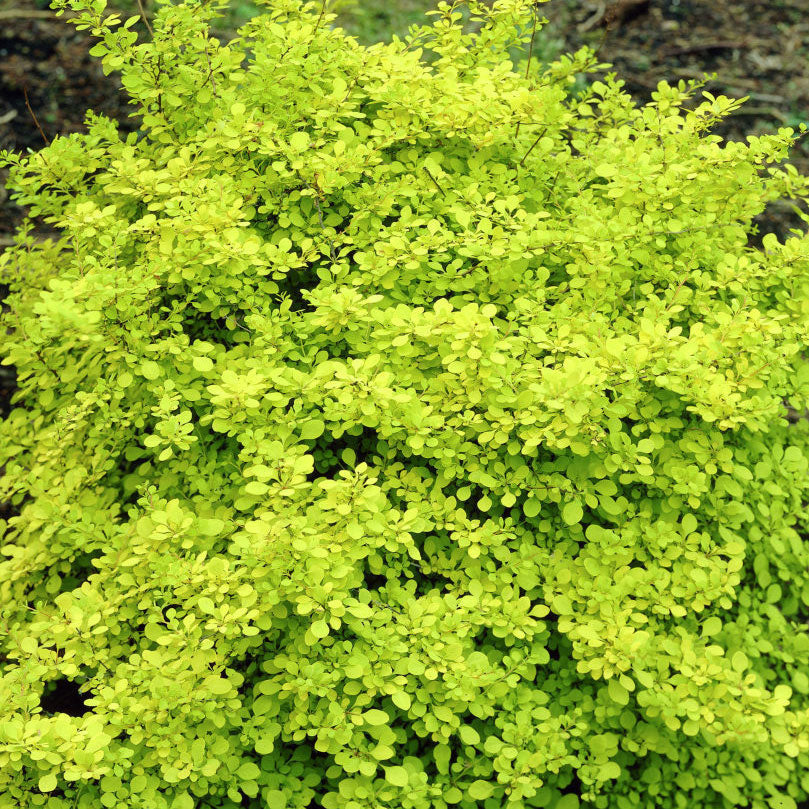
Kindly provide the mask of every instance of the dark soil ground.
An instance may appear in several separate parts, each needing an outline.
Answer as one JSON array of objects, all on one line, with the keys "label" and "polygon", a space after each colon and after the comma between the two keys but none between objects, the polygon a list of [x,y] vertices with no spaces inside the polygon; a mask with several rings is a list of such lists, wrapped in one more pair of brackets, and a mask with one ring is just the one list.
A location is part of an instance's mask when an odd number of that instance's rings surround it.
[{"label": "dark soil ground", "polygon": [[[555,0],[539,9],[552,20],[548,32],[567,51],[587,43],[597,49],[601,59],[610,63],[639,103],[649,99],[659,80],[691,79],[713,71],[718,76],[706,86],[712,92],[750,99],[744,108],[722,126],[718,133],[734,140],[809,121],[809,0]],[[93,40],[44,8],[46,0],[0,0],[0,148],[23,150],[41,148],[46,138],[82,130],[85,113],[89,108],[118,120],[127,131],[138,126],[114,76],[105,78],[97,61],[87,55]],[[761,233],[772,231],[783,237],[801,224],[787,206],[775,204],[760,219]],[[0,250],[8,244],[24,212],[8,200],[0,171]],[[6,409],[13,382],[11,370],[0,365],[0,415]],[[809,136],[796,149],[792,160],[801,171],[809,174]]]}]

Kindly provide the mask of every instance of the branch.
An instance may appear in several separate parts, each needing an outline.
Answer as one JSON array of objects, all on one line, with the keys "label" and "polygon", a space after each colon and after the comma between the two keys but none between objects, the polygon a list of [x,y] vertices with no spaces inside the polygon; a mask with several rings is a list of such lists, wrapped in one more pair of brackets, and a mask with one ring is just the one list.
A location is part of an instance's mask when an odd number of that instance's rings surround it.
[{"label": "branch", "polygon": [[140,11],[141,16],[146,27],[149,32],[150,36],[154,37],[154,33],[152,28],[147,17],[146,12],[142,3],[142,0],[137,0],[137,4]]},{"label": "branch", "polygon": [[30,104],[26,85],[24,86],[23,91],[25,99],[25,103],[28,110],[36,126],[44,140],[46,145],[50,145],[50,141],[45,134]]}]

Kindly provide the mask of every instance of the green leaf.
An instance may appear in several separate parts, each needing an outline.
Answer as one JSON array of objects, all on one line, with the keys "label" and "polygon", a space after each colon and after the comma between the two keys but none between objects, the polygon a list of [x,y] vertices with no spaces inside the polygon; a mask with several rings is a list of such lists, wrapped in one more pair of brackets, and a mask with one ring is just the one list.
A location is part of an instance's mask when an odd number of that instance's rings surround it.
[{"label": "green leaf", "polygon": [[392,694],[391,698],[394,704],[400,709],[406,711],[411,707],[412,700],[409,694],[403,691],[397,691]]},{"label": "green leaf", "polygon": [[44,793],[53,791],[56,789],[58,781],[55,773],[48,773],[48,774],[41,776],[38,781],[38,787],[40,791]]},{"label": "green leaf", "polygon": [[217,676],[211,676],[205,679],[205,689],[216,695],[223,695],[231,692],[232,687],[228,679]]},{"label": "green leaf", "polygon": [[621,774],[621,768],[615,761],[609,761],[600,765],[598,774],[600,780],[614,780],[619,778]]},{"label": "green leaf", "polygon": [[141,374],[148,380],[154,380],[158,378],[161,372],[160,367],[156,362],[149,360],[142,362],[141,369]]},{"label": "green leaf", "polygon": [[608,681],[608,692],[611,700],[620,705],[626,705],[629,701],[629,693],[625,687],[616,679],[613,678]]},{"label": "green leaf", "polygon": [[467,792],[470,798],[474,800],[485,800],[486,798],[490,797],[494,790],[494,786],[490,782],[482,780],[475,780],[467,787]]},{"label": "green leaf", "polygon": [[237,770],[236,775],[242,780],[255,780],[259,778],[261,771],[259,767],[253,762],[244,762]]},{"label": "green leaf", "polygon": [[467,745],[477,745],[480,741],[480,737],[477,731],[472,727],[468,725],[464,725],[459,728],[458,735],[462,742]]},{"label": "green leaf", "polygon": [[565,595],[556,595],[552,600],[551,609],[558,615],[568,615],[573,613],[573,607],[569,598]]},{"label": "green leaf", "polygon": [[563,520],[566,524],[571,525],[580,523],[583,516],[583,510],[581,504],[577,501],[572,501],[565,505],[562,511],[562,516]]},{"label": "green leaf", "polygon": [[381,743],[371,750],[371,754],[378,762],[392,758],[395,754],[395,750],[388,745],[387,745]]},{"label": "green leaf", "polygon": [[211,370],[214,366],[214,362],[209,357],[203,356],[198,356],[193,358],[192,363],[195,370],[203,373]]},{"label": "green leaf", "polygon": [[194,809],[195,803],[191,795],[186,792],[182,792],[175,796],[171,804],[171,809]]},{"label": "green leaf", "polygon": [[305,440],[313,440],[318,438],[325,432],[325,425],[323,421],[318,419],[312,419],[304,424],[301,428],[300,437]]},{"label": "green leaf", "polygon": [[211,598],[203,596],[199,598],[197,602],[199,609],[203,612],[207,614],[213,614],[216,608],[214,602]]},{"label": "green leaf", "polygon": [[614,165],[606,163],[601,163],[594,168],[595,175],[605,178],[615,177],[619,172],[618,168]]},{"label": "green leaf", "polygon": [[378,726],[386,724],[389,722],[389,718],[386,712],[378,709],[371,709],[363,712],[363,718],[365,723],[372,726]]},{"label": "green leaf", "polygon": [[809,676],[807,673],[797,669],[792,676],[792,683],[796,691],[802,694],[809,694]]},{"label": "green leaf", "polygon": [[305,132],[299,131],[292,134],[289,141],[290,145],[294,151],[303,151],[309,146],[309,135]]},{"label": "green leaf", "polygon": [[446,774],[449,772],[449,767],[451,756],[451,751],[449,746],[445,744],[436,744],[433,751],[433,756],[436,768],[439,773]]},{"label": "green leaf", "polygon": [[731,658],[731,665],[734,671],[738,672],[742,672],[747,669],[749,665],[749,661],[746,655],[741,651],[736,651]]},{"label": "green leaf", "polygon": [[781,793],[783,794],[771,796],[768,800],[769,809],[797,809],[797,804],[791,796]]},{"label": "green leaf", "polygon": [[262,791],[263,802],[266,809],[287,809],[288,805],[286,793],[281,790],[275,789],[268,789]]},{"label": "green leaf", "polygon": [[401,766],[394,766],[390,767],[385,767],[385,780],[394,786],[401,787],[406,787],[409,783],[409,774],[405,768]]},{"label": "green leaf", "polygon": [[215,518],[200,518],[198,521],[198,525],[200,532],[203,536],[216,536],[222,533],[225,527],[225,524],[223,520]]},{"label": "green leaf", "polygon": [[256,740],[254,747],[255,751],[260,755],[268,755],[274,751],[275,747],[275,737],[261,737]]},{"label": "green leaf", "polygon": [[533,498],[528,498],[523,505],[523,511],[526,517],[530,519],[536,517],[541,512],[541,505],[539,501]]}]

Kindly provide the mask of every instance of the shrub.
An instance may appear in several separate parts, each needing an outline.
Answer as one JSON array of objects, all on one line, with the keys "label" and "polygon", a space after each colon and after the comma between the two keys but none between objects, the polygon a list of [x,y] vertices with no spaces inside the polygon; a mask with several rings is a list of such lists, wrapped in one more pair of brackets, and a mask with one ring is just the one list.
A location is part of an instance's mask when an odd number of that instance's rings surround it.
[{"label": "shrub", "polygon": [[809,546],[806,542],[809,423],[785,417],[808,406],[809,249],[800,234],[750,247],[754,218],[771,199],[809,196],[809,182],[783,163],[796,136],[790,131],[728,144],[709,131],[740,102],[709,96],[687,108],[698,86],[660,84],[651,104],[637,108],[612,74],[573,94],[572,79],[597,65],[587,49],[543,67],[527,58],[515,69],[505,54],[518,42],[529,48],[533,8],[523,0],[471,3],[472,34],[455,6],[441,5],[434,23],[386,45],[362,47],[339,31],[321,5],[274,0],[226,46],[208,35],[219,2],[161,6],[153,40],[137,44],[127,22],[104,16],[104,0],[56,0],[96,35],[106,71],[118,71],[142,121],[140,136],[120,137],[113,122],[88,114],[88,134],[58,138],[37,154],[4,154],[15,198],[62,235],[37,242],[28,223],[2,261],[2,280],[12,288],[1,341],[20,378],[16,406],[0,429],[1,498],[11,505],[0,562],[0,806],[320,809],[749,807],[791,809],[809,792]]}]

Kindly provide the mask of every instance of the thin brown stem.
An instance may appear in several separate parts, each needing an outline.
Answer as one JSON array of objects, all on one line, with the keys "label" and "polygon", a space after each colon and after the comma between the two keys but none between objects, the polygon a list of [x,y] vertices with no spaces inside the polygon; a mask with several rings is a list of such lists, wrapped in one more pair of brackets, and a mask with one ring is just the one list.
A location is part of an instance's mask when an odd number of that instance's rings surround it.
[{"label": "thin brown stem", "polygon": [[46,145],[50,146],[50,141],[43,130],[30,104],[26,85],[23,90],[26,106]]},{"label": "thin brown stem", "polygon": [[[533,12],[533,24],[529,48],[528,58],[526,67],[525,76],[526,81],[528,80],[533,53],[538,21],[536,10],[534,7]],[[515,129],[515,140],[519,135],[521,122],[518,121]]]},{"label": "thin brown stem", "polygon": [[525,161],[527,158],[538,144],[542,136],[543,135],[539,135],[535,140],[520,162],[519,166],[524,166]]},{"label": "thin brown stem", "polygon": [[668,305],[664,311],[668,312],[671,307],[673,306],[678,295],[686,280],[686,276],[684,276],[677,286],[671,299]]},{"label": "thin brown stem", "polygon": [[216,82],[214,76],[214,72],[210,56],[209,47],[209,40],[206,39],[205,52],[209,70],[208,79],[210,81],[214,97],[217,96],[217,91]]},{"label": "thin brown stem", "polygon": [[424,170],[433,183],[442,195],[445,196],[445,192],[436,179],[425,165]]},{"label": "thin brown stem", "polygon": [[538,20],[536,12],[536,8],[534,8],[532,32],[529,47],[528,59],[526,68],[525,79],[527,80],[529,76],[534,47],[536,32],[537,30]]},{"label": "thin brown stem", "polygon": [[137,4],[140,11],[141,16],[150,36],[154,37],[154,33],[152,28],[147,17],[145,9],[143,5],[142,0],[137,0]]},{"label": "thin brown stem", "polygon": [[314,30],[313,34],[318,31],[324,15],[326,8],[327,0],[322,0],[320,11]]}]

